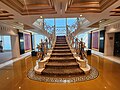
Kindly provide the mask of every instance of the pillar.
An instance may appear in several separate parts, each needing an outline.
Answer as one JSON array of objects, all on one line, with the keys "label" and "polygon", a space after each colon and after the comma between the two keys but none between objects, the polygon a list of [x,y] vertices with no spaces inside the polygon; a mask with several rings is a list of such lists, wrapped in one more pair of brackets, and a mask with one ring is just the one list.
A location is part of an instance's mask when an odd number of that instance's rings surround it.
[{"label": "pillar", "polygon": [[18,35],[13,35],[11,36],[11,40],[12,52],[12,57],[15,58],[20,57],[20,55],[19,42]]},{"label": "pillar", "polygon": [[104,52],[105,50],[104,55],[107,56],[113,56],[114,54],[114,33],[105,33],[105,45]]}]

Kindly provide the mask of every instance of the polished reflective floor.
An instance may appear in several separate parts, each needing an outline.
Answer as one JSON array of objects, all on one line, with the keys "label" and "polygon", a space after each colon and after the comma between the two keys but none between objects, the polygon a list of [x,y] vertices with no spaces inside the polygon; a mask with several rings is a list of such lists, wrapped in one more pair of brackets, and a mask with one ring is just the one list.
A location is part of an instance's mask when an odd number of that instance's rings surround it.
[{"label": "polished reflective floor", "polygon": [[1,64],[5,62],[10,61],[11,58],[12,60],[12,52],[10,51],[3,51],[5,52],[0,52],[0,64]]},{"label": "polished reflective floor", "polygon": [[27,57],[24,59],[16,62],[11,65],[5,67],[0,69],[0,90],[120,90],[120,64],[115,63],[108,60],[107,60],[95,55],[90,55],[92,56],[88,56],[89,62],[89,64],[95,67],[99,72],[99,77],[93,80],[84,82],[72,83],[49,83],[34,81],[27,78],[27,74],[28,70],[35,66],[35,60],[38,58],[34,57]]}]

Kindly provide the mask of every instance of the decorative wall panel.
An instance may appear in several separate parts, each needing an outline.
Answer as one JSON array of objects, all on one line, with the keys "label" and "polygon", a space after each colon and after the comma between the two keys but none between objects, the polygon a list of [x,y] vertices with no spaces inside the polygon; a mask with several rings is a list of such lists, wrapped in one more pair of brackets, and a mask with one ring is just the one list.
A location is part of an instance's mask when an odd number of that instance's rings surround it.
[{"label": "decorative wall panel", "polygon": [[95,49],[99,49],[98,45],[99,47],[99,40],[98,42],[99,36],[99,32],[93,32],[92,35],[92,48]]},{"label": "decorative wall panel", "polygon": [[32,49],[31,48],[31,35],[30,34],[26,34],[25,32],[24,36],[25,44],[25,51],[28,50]]}]

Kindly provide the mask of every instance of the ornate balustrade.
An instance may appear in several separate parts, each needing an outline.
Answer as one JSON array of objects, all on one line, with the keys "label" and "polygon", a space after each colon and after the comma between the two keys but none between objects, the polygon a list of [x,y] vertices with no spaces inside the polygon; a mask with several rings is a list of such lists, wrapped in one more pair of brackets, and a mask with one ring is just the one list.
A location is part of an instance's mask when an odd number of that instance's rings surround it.
[{"label": "ornate balustrade", "polygon": [[74,49],[77,55],[80,56],[81,59],[85,59],[86,58],[87,60],[87,55],[84,49],[85,47],[85,43],[81,40],[83,39],[79,40],[79,39],[72,36],[72,34],[69,34],[67,37],[70,45],[72,48],[73,49]]},{"label": "ornate balustrade", "polygon": [[43,40],[41,44],[40,42],[40,46],[39,44],[37,48],[38,48],[38,55],[37,53],[38,57],[38,60],[36,60],[36,67],[35,65],[34,69],[36,72],[37,73],[38,72],[39,73],[45,68],[45,64],[49,61],[48,60],[50,57],[52,53],[53,47],[54,49],[56,39],[55,32],[51,32],[53,33],[49,35],[51,36],[49,36],[47,41],[47,38],[43,43]]},{"label": "ornate balustrade", "polygon": [[46,41],[42,41],[41,39],[41,43],[38,44],[40,45],[37,45],[38,53],[37,51],[37,56],[39,60],[43,60],[44,58],[47,54],[50,49],[51,51],[54,46],[55,38],[54,32],[53,34],[52,34],[48,37],[49,38],[44,40]]},{"label": "ornate balustrade", "polygon": [[85,70],[86,75],[90,70],[91,69],[90,66],[88,64],[87,56],[84,50],[85,46],[85,43],[81,40],[79,40],[79,39],[72,36],[72,34],[68,34],[66,38],[66,39],[71,50],[71,51],[76,59],[80,67],[84,72]]}]

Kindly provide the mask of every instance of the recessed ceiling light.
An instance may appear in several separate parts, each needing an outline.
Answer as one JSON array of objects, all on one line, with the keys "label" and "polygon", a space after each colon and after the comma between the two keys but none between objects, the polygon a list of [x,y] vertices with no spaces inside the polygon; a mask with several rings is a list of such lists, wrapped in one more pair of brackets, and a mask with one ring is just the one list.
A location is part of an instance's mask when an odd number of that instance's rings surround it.
[{"label": "recessed ceiling light", "polygon": [[43,18],[41,15],[40,18]]},{"label": "recessed ceiling light", "polygon": [[108,87],[105,86],[104,88],[106,89]]},{"label": "recessed ceiling light", "polygon": [[79,16],[82,17],[82,14]]},{"label": "recessed ceiling light", "polygon": [[103,21],[98,21],[101,23]]},{"label": "recessed ceiling light", "polygon": [[8,79],[9,79],[9,77],[5,78]]},{"label": "recessed ceiling light", "polygon": [[21,89],[21,87],[18,88]]}]

